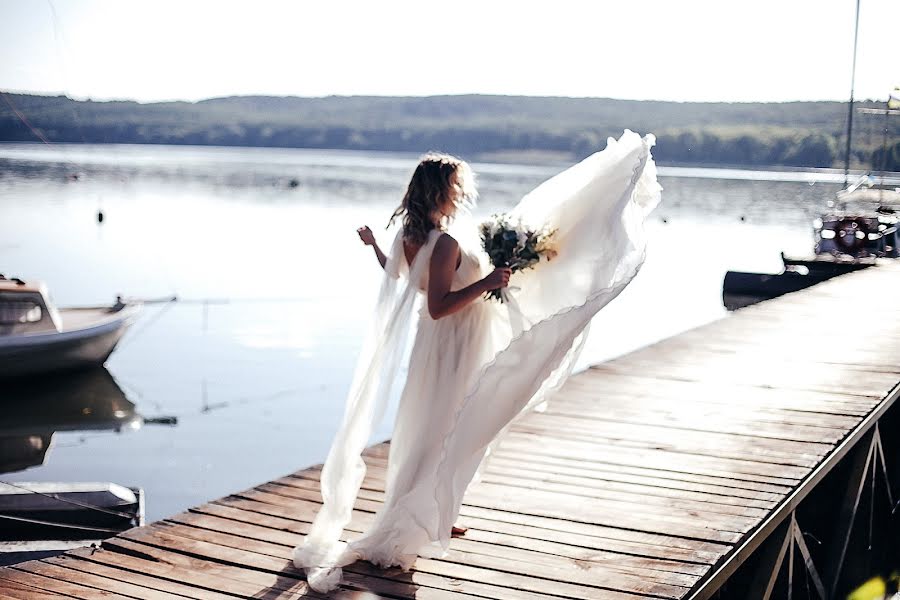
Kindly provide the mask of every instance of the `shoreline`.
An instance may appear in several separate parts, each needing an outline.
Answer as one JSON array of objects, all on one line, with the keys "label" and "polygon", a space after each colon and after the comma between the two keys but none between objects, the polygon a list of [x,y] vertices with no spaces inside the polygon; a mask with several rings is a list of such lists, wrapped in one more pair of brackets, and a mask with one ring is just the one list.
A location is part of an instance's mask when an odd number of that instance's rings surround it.
[{"label": "shoreline", "polygon": [[[55,142],[49,145],[41,142],[0,141],[0,160],[21,160],[14,156],[4,156],[3,150],[9,148],[22,148],[30,151],[41,147],[40,152],[48,152],[47,162],[77,162],[67,157],[59,157],[52,154],[57,149],[63,155],[65,150],[82,149],[87,150],[124,148],[147,149],[172,149],[190,151],[235,152],[247,152],[251,153],[270,152],[282,154],[357,157],[376,157],[389,159],[414,160],[422,153],[387,150],[365,150],[334,148],[297,148],[254,146],[154,143],[109,143]],[[781,165],[761,165],[722,163],[690,163],[667,161],[657,161],[661,177],[689,177],[814,182],[843,182],[844,172],[842,168],[828,167],[796,167]],[[542,167],[567,166],[581,159],[570,153],[545,150],[510,150],[474,154],[465,158],[476,164],[516,165]],[[850,178],[856,178],[868,173],[877,178],[883,177],[890,182],[900,184],[900,171],[870,171],[857,166],[850,169]],[[818,175],[823,177],[789,178],[774,178],[733,176],[736,172],[762,174],[768,173]],[[692,174],[678,173],[689,169]],[[33,155],[25,160],[34,160]]]}]

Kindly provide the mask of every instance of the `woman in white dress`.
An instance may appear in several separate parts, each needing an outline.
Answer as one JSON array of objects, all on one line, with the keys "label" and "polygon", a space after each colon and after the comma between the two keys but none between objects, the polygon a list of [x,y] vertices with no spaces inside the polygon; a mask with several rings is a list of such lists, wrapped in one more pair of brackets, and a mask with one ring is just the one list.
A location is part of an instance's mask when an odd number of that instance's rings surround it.
[{"label": "woman in white dress", "polygon": [[[358,231],[363,242],[372,246],[385,273],[372,327],[360,356],[342,422],[321,473],[323,504],[304,542],[294,550],[293,564],[306,569],[310,587],[323,592],[339,586],[342,566],[361,559],[383,566],[411,567],[417,556],[439,556],[447,550],[457,517],[465,491],[485,457],[515,417],[542,404],[567,378],[581,350],[591,318],[626,286],[640,269],[644,256],[643,218],[658,203],[660,190],[650,152],[654,139],[626,131],[619,140],[610,139],[606,148],[544,183],[524,198],[509,215],[532,227],[556,229],[557,257],[513,276],[514,290],[504,292],[505,304],[483,299],[486,291],[508,286],[510,269],[492,269],[482,248],[476,224],[456,216],[475,196],[474,180],[467,163],[448,155],[426,154],[414,172],[403,202],[394,215],[404,220],[388,254],[381,251],[367,226]],[[383,410],[404,359],[410,360],[391,441],[384,503],[366,533],[347,544],[339,541],[366,472],[361,454]],[[405,348],[413,327],[416,333],[409,355]]]}]

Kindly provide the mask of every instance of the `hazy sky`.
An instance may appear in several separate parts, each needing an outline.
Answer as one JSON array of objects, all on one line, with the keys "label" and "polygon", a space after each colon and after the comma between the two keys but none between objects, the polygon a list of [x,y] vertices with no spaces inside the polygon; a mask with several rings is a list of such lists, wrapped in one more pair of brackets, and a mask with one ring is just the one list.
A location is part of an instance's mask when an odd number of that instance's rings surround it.
[{"label": "hazy sky", "polygon": [[[0,89],[50,93],[98,99],[190,100],[229,95],[422,95],[467,93],[582,96],[689,101],[845,100],[849,95],[855,0],[546,0],[542,1],[432,0],[201,1],[195,0],[0,0]],[[862,0],[856,86],[856,98],[883,99],[900,80],[900,0]]]}]

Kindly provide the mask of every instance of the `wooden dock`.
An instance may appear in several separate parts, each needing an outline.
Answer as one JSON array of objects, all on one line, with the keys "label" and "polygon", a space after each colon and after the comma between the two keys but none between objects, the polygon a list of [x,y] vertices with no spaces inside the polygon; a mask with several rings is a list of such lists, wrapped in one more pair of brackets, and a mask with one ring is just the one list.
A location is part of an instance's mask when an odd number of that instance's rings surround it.
[{"label": "wooden dock", "polygon": [[[419,558],[413,571],[382,570],[362,562],[347,567],[341,598],[645,599],[708,598],[768,538],[794,521],[793,510],[843,457],[876,431],[876,423],[897,399],[900,376],[900,266],[886,265],[849,274],[797,293],[738,311],[723,319],[574,375],[545,412],[531,414],[518,421],[491,462],[483,479],[469,487],[459,521],[470,531],[452,540],[450,555],[440,560]],[[0,570],[0,597],[154,598],[315,597],[290,562],[291,549],[306,533],[320,501],[316,466],[108,539],[99,549],[79,549],[54,558],[28,562]],[[347,535],[350,539],[365,528],[380,505],[389,446],[385,443],[367,450],[368,472]]]}]

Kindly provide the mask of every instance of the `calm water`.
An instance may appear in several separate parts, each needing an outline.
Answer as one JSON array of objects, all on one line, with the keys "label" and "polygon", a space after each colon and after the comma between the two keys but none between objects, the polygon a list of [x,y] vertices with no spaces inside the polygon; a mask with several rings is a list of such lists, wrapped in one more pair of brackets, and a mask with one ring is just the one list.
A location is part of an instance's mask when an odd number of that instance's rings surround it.
[{"label": "calm water", "polygon": [[[363,327],[379,281],[379,268],[370,250],[359,242],[354,229],[368,223],[386,243],[391,238],[382,227],[398,202],[417,157],[411,155],[321,151],[148,146],[55,146],[0,144],[0,273],[46,281],[57,306],[110,304],[116,294],[149,299],[177,295],[180,302],[149,304],[107,364],[111,377],[87,382],[48,382],[39,392],[44,410],[21,413],[28,398],[7,396],[0,434],[54,431],[51,449],[31,467],[0,477],[14,481],[108,481],[145,488],[149,521],[322,461],[339,420]],[[662,168],[663,203],[650,220],[652,239],[647,263],[633,285],[596,318],[581,366],[606,359],[725,315],[721,305],[721,283],[726,269],[778,270],[779,252],[808,253],[812,245],[810,222],[823,200],[838,189],[840,178],[827,174]],[[566,166],[475,164],[482,195],[476,217],[507,209],[529,189]],[[177,416],[177,425],[142,424],[140,417],[149,418]],[[390,437],[390,414],[374,438]],[[83,409],[85,395],[92,395],[90,410]]]}]

